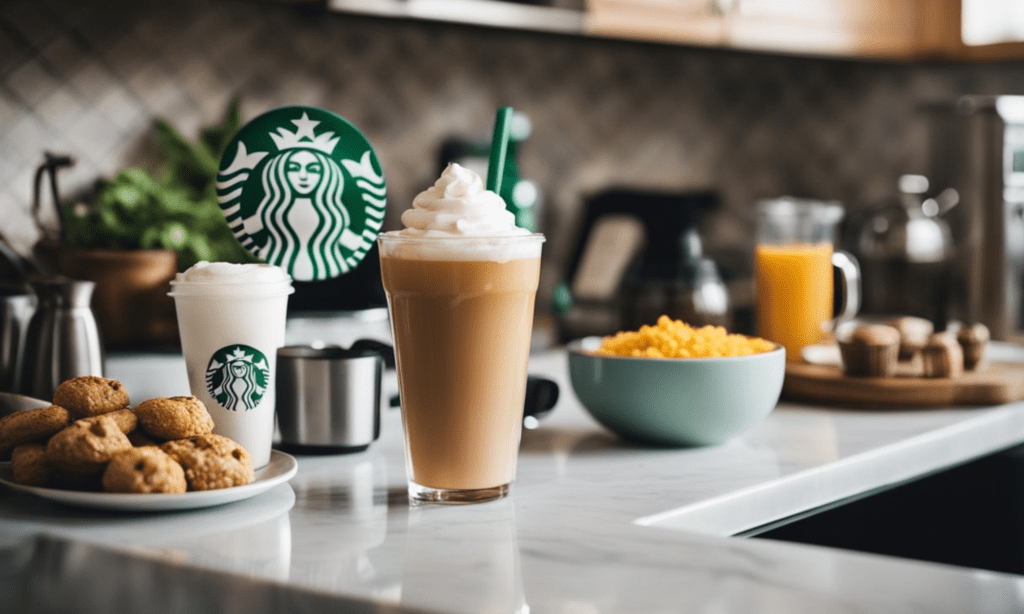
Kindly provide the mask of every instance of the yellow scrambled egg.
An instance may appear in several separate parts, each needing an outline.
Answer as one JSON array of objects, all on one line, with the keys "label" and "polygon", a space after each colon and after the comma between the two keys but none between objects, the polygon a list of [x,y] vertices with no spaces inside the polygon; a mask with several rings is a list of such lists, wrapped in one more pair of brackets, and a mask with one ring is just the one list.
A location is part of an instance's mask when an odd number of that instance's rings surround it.
[{"label": "yellow scrambled egg", "polygon": [[655,326],[642,326],[638,331],[620,332],[604,338],[597,353],[603,355],[656,358],[685,358],[739,356],[766,352],[775,349],[775,345],[764,339],[736,334],[729,334],[723,326],[708,326],[694,328],[682,322],[662,315]]}]

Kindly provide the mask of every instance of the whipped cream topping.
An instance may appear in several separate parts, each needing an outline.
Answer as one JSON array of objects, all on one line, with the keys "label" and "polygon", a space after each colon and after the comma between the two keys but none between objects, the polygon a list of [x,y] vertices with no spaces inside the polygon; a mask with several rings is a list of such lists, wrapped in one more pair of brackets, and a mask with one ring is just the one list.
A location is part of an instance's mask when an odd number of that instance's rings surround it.
[{"label": "whipped cream topping", "polygon": [[492,237],[530,235],[530,231],[516,226],[514,214],[506,208],[504,200],[497,193],[485,189],[483,181],[477,173],[455,163],[450,163],[435,184],[415,197],[411,208],[403,213],[401,219],[406,228],[400,232],[405,236],[470,237]]},{"label": "whipped cream topping", "polygon": [[479,175],[473,171],[451,162],[433,186],[419,194],[413,201],[413,206],[402,214],[404,230],[381,233],[380,238],[381,255],[387,257],[439,260],[479,260],[505,262],[514,259],[540,257],[543,236],[515,226],[515,215],[508,211],[502,198],[494,192],[486,190]]},{"label": "whipped cream topping", "polygon": [[291,277],[282,269],[270,264],[214,262],[201,261],[183,272],[177,274],[175,280],[171,281],[172,295],[191,295],[196,294],[213,295],[249,296],[291,293]]}]

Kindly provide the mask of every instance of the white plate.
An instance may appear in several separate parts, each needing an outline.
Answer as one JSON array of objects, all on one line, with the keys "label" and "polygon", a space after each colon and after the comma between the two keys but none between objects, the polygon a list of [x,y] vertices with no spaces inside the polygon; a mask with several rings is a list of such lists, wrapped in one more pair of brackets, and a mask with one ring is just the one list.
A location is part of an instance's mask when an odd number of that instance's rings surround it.
[{"label": "white plate", "polygon": [[258,495],[288,480],[296,474],[298,466],[296,459],[289,454],[276,450],[272,450],[270,461],[266,466],[256,471],[254,481],[247,485],[207,491],[194,491],[181,494],[131,494],[73,491],[20,485],[13,482],[10,463],[0,463],[0,483],[14,489],[72,506],[102,509],[141,512],[174,511],[216,506],[242,500]]},{"label": "white plate", "polygon": [[841,366],[841,357],[838,345],[834,344],[816,344],[803,347],[801,351],[801,356],[805,362],[812,364],[832,366]]}]

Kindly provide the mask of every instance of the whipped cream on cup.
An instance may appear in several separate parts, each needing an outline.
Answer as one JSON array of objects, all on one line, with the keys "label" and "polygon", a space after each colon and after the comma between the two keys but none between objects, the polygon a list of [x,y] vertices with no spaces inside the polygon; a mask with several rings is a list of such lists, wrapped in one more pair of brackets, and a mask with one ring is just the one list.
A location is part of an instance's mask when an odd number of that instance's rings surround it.
[{"label": "whipped cream on cup", "polygon": [[543,241],[543,237],[515,225],[515,217],[498,194],[485,188],[482,178],[475,172],[456,163],[449,163],[435,184],[414,197],[412,207],[401,214],[404,230],[382,233],[389,239],[398,239],[393,244],[389,243],[390,255],[406,258],[461,260],[466,259],[500,261],[538,256],[537,241]]},{"label": "whipped cream on cup", "polygon": [[253,263],[236,264],[238,263],[200,261],[184,272],[178,273],[171,283],[172,289],[171,296],[194,295],[200,294],[206,296],[261,296],[292,292],[290,276],[282,269],[274,265]]},{"label": "whipped cream on cup", "polygon": [[497,193],[485,189],[483,181],[477,173],[456,163],[449,163],[435,184],[415,197],[411,208],[402,214],[402,221],[406,228],[401,233],[407,236],[473,236],[484,237],[525,235],[530,234],[528,230],[515,226],[515,215],[506,208],[504,200]]}]

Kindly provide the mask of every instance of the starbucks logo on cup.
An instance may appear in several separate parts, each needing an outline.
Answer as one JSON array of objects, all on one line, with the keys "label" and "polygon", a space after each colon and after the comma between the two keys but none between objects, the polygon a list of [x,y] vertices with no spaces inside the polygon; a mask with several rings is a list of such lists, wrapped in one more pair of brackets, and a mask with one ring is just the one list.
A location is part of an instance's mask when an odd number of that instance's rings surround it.
[{"label": "starbucks logo on cup", "polygon": [[248,345],[236,344],[224,347],[216,351],[210,359],[206,372],[206,388],[212,398],[224,408],[233,411],[247,411],[253,409],[259,404],[267,389],[269,374],[269,364],[264,353]]},{"label": "starbucks logo on cup", "polygon": [[217,184],[219,202],[235,238],[257,258],[285,269],[295,280],[304,281],[328,279],[344,274],[359,263],[373,244],[384,220],[387,187],[375,153],[362,133],[346,120],[331,112],[313,107],[294,106],[273,110],[254,119],[244,126],[228,145],[221,161]]}]

